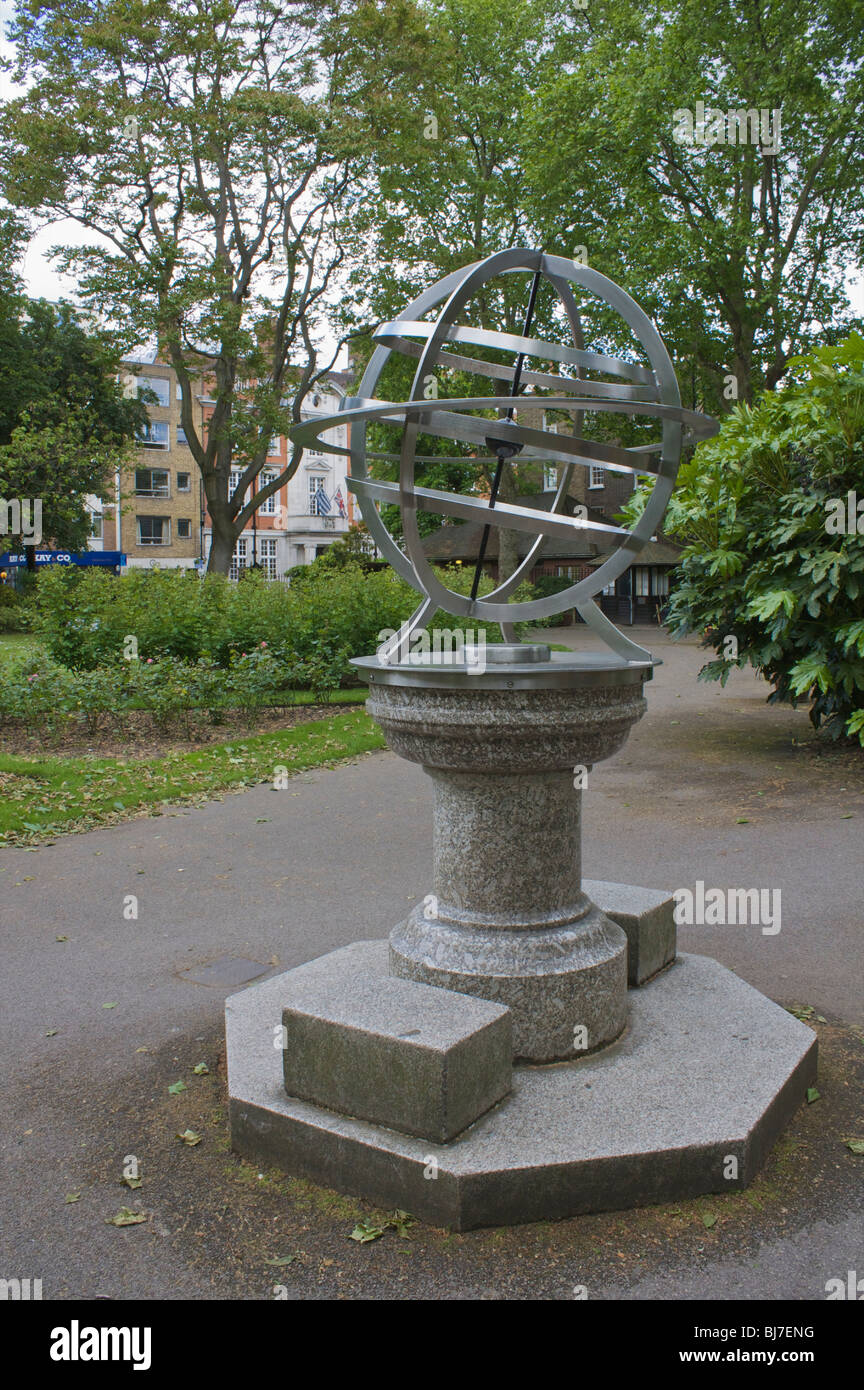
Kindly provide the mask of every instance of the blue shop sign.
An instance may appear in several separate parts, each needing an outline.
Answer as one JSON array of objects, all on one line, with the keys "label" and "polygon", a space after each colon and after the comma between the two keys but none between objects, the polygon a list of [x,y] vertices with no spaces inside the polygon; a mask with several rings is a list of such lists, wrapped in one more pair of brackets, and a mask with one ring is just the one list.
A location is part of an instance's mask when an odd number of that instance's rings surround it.
[{"label": "blue shop sign", "polygon": [[[67,565],[108,567],[113,569],[127,565],[127,558],[124,553],[117,551],[95,551],[79,552],[59,551],[36,549],[35,559],[37,567],[47,565]],[[0,553],[0,567],[22,567],[27,565],[26,551]]]}]

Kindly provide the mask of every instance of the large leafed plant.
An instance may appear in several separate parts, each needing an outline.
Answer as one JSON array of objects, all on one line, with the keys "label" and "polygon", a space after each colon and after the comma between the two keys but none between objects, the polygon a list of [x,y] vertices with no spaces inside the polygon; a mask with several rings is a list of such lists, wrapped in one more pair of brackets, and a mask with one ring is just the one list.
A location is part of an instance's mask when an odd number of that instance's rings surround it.
[{"label": "large leafed plant", "polygon": [[[700,447],[682,470],[667,515],[665,531],[686,544],[667,616],[672,633],[699,632],[718,655],[700,671],[701,678],[725,681],[733,668],[751,665],[773,686],[770,702],[809,703],[810,720],[835,738],[857,735],[864,744],[864,338],[855,332],[843,342],[791,360],[785,386],[777,392],[765,391],[752,408],[742,405],[731,411],[717,437]],[[641,491],[630,500],[629,512],[639,511]]]}]

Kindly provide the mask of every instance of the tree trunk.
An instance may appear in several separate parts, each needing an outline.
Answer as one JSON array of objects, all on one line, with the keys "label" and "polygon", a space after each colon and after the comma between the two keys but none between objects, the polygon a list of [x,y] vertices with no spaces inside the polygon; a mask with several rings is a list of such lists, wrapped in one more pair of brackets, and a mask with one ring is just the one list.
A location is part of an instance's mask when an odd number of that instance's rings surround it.
[{"label": "tree trunk", "polygon": [[[518,547],[519,533],[511,528],[498,528],[498,583],[500,584],[514,573],[519,564]],[[503,466],[498,498],[501,502],[515,503],[518,499],[512,466],[509,460]]]},{"label": "tree trunk", "polygon": [[219,508],[213,509],[212,503],[209,508],[212,528],[210,553],[208,559],[207,572],[227,575],[233,555],[236,541],[235,528],[229,516]]}]

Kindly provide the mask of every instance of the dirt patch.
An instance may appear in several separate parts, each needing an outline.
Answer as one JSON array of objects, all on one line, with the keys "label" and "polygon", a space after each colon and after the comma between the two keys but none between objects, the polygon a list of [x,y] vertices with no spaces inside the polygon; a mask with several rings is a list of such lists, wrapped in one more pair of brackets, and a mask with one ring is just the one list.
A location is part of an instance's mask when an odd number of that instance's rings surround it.
[{"label": "dirt patch", "polygon": [[[243,714],[236,710],[226,710],[223,721],[217,724],[204,715],[194,711],[168,729],[160,729],[149,711],[131,711],[121,718],[106,715],[95,731],[88,731],[84,721],[69,721],[60,726],[40,729],[7,727],[0,731],[0,753],[35,757],[48,755],[66,757],[125,757],[156,758],[172,752],[192,752],[255,734],[272,733],[291,728],[298,724],[327,718],[355,706],[342,703],[280,707]],[[362,704],[362,694],[357,703]]]},{"label": "dirt patch", "polygon": [[[106,1249],[130,1237],[144,1247],[168,1243],[185,1279],[195,1281],[203,1298],[274,1299],[572,1299],[576,1283],[594,1292],[610,1285],[628,1286],[656,1270],[698,1268],[706,1262],[748,1260],[764,1241],[788,1235],[859,1203],[864,1160],[845,1147],[848,1136],[864,1136],[864,1039],[860,1031],[829,1022],[816,1028],[820,1041],[819,1100],[801,1107],[758,1178],[747,1190],[627,1211],[594,1214],[561,1221],[452,1234],[417,1222],[401,1236],[393,1229],[369,1245],[350,1240],[355,1223],[384,1215],[367,1203],[237,1158],[230,1149],[221,1029],[200,1040],[176,1040],[138,1058],[140,1065],[119,1092],[122,1104],[95,1106],[91,1121],[97,1138],[73,1165],[79,1171],[70,1177],[94,1215],[94,1236]],[[102,1267],[114,1270],[93,1289],[66,1289],[60,1296],[131,1296],[126,1270],[109,1258]],[[147,1222],[129,1232],[109,1230],[94,1212],[112,1201],[147,1213]],[[119,1185],[118,1153],[136,1153],[142,1162],[143,1185],[133,1192]],[[175,1137],[188,1129],[202,1139],[191,1148]],[[182,1077],[187,1089],[173,1096],[167,1088]],[[211,1070],[200,1077],[192,1069],[203,1060]]]}]

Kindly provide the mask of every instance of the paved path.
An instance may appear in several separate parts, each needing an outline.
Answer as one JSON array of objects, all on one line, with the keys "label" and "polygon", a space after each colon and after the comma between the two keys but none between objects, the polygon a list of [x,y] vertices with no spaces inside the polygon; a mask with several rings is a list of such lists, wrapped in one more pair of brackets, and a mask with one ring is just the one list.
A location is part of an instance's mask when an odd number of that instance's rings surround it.
[{"label": "paved path", "polygon": [[[282,792],[265,786],[196,808],[60,840],[50,848],[0,851],[0,1046],[3,1058],[0,1277],[43,1277],[45,1297],[266,1297],[275,1277],[265,1260],[296,1253],[296,1261],[280,1275],[293,1297],[567,1297],[576,1282],[598,1298],[822,1297],[826,1279],[864,1265],[863,1166],[840,1142],[849,1132],[863,1136],[864,974],[861,886],[864,869],[864,759],[859,753],[814,750],[804,714],[765,706],[765,688],[742,673],[725,690],[695,683],[701,652],[653,635],[664,662],[648,690],[649,712],[618,757],[594,769],[585,801],[584,874],[669,889],[693,885],[781,888],[783,929],[770,937],[755,926],[683,929],[681,947],[714,955],[776,1000],[813,1005],[823,1017],[823,1100],[801,1113],[754,1194],[527,1228],[452,1236],[418,1227],[411,1242],[390,1237],[360,1248],[344,1238],[363,1206],[241,1165],[228,1152],[221,1050],[221,1001],[235,987],[218,979],[239,958],[282,970],[355,939],[382,936],[430,886],[430,793],[423,772],[387,754],[299,776]],[[148,1223],[119,1231],[103,1223],[124,1204],[147,1211]],[[127,1153],[142,1160],[146,1182],[137,1192],[118,1185]],[[190,1150],[173,1136],[190,1125],[205,1137]],[[210,984],[188,976],[215,965]],[[721,1219],[708,1231],[702,1218],[708,1208]],[[171,1096],[167,1086],[180,1078],[188,1090]],[[129,894],[137,898],[137,920],[129,919]],[[191,1074],[203,1059],[210,1075]]]}]

